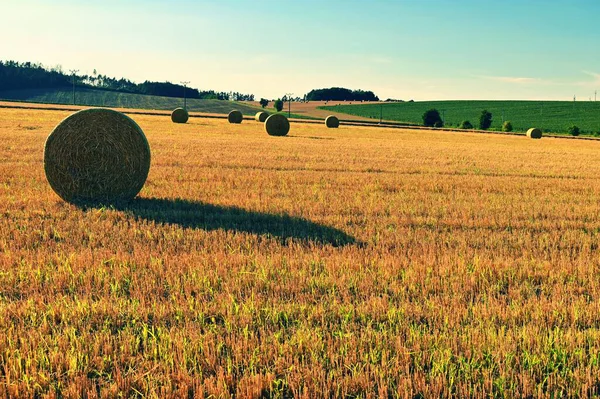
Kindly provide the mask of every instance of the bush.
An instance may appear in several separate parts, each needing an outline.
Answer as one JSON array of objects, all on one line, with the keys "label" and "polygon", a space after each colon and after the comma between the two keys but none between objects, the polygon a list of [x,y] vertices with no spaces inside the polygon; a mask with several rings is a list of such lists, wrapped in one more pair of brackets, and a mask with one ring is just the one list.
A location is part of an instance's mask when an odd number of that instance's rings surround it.
[{"label": "bush", "polygon": [[274,107],[277,112],[281,112],[283,108],[284,105],[282,100],[280,99],[278,99],[274,101]]},{"label": "bush", "polygon": [[482,130],[486,130],[491,126],[492,122],[492,114],[486,110],[483,110],[480,116],[479,127]]},{"label": "bush", "polygon": [[505,121],[502,126],[502,131],[507,132],[511,132],[513,131],[513,127],[511,122],[509,121]]},{"label": "bush", "polygon": [[459,126],[460,129],[473,129],[473,126],[470,121],[466,120],[464,122],[463,120]]},{"label": "bush", "polygon": [[268,106],[269,102],[267,99],[263,98],[261,98],[259,103],[263,109],[264,108],[267,106]]},{"label": "bush", "polygon": [[568,133],[572,135],[573,136],[578,136],[581,132],[579,127],[575,125],[573,125],[568,127]]},{"label": "bush", "polygon": [[[443,126],[443,122],[439,113],[438,110],[434,109],[430,109],[424,113],[422,117],[424,126],[429,127],[435,127],[433,126],[439,127]],[[441,126],[436,126],[436,124],[441,124]]]}]

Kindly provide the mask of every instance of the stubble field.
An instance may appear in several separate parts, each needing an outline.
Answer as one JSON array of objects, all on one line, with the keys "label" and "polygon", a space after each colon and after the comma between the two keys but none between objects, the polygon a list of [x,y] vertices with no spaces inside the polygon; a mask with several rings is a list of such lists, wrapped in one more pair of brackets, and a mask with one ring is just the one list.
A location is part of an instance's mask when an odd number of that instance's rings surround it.
[{"label": "stubble field", "polygon": [[324,126],[294,123],[288,138],[268,137],[260,124],[249,121],[233,126],[222,120],[193,118],[187,125],[173,125],[168,117],[133,115],[149,138],[153,166],[140,198],[127,205],[81,209],[63,202],[52,192],[43,175],[43,147],[46,136],[68,112],[0,109],[0,397],[211,397],[504,397],[599,396],[600,392],[600,260],[599,252],[600,142],[556,139],[529,140],[523,137],[351,127],[327,130]]}]

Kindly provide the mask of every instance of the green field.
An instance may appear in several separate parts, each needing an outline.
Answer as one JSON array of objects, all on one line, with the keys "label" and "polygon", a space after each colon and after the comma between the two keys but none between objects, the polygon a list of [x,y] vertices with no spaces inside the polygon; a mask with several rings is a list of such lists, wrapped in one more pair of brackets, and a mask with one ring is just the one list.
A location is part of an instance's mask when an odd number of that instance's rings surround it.
[{"label": "green field", "polygon": [[492,129],[500,130],[503,121],[511,121],[515,131],[525,131],[532,127],[537,127],[546,132],[564,133],[570,125],[578,125],[585,135],[600,131],[600,102],[583,101],[579,102],[557,101],[427,101],[425,102],[407,102],[399,103],[343,105],[325,106],[320,108],[379,120],[381,113],[384,120],[422,124],[422,115],[427,109],[435,108],[443,115],[446,127],[457,127],[463,120],[469,120],[476,128],[482,110],[486,110],[492,113],[493,117]]},{"label": "green field", "polygon": [[[77,105],[143,109],[168,110],[183,106],[183,98],[166,97],[116,92],[112,91],[77,88],[75,101]],[[73,104],[73,94],[71,89],[67,88],[60,89],[33,89],[6,91],[0,91],[0,100],[12,100],[51,104]],[[246,115],[254,115],[259,109],[241,103],[219,100],[187,99],[187,110],[195,112],[227,114],[234,108],[239,110]]]}]

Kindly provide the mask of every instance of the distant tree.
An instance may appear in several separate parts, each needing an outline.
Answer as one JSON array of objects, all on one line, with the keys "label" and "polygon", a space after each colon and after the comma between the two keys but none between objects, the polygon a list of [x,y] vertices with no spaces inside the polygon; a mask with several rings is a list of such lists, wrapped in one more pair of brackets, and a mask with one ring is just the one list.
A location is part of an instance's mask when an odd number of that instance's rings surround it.
[{"label": "distant tree", "polygon": [[[434,109],[430,109],[424,113],[422,117],[424,126],[431,127],[441,127],[443,126],[443,122],[440,115],[438,110]],[[438,126],[435,125],[437,124]]]},{"label": "distant tree", "polygon": [[473,126],[470,121],[466,120],[464,122],[463,120],[459,126],[460,129],[473,129]]},{"label": "distant tree", "polygon": [[502,130],[505,132],[512,132],[513,128],[512,123],[509,121],[505,121],[502,126]]},{"label": "distant tree", "polygon": [[578,136],[581,132],[579,127],[575,125],[573,125],[568,127],[568,133],[572,135],[573,136]]},{"label": "distant tree", "polygon": [[261,98],[259,104],[260,102],[261,107],[264,108],[267,106],[268,106],[269,102],[267,99],[263,98]]},{"label": "distant tree", "polygon": [[492,114],[486,110],[483,110],[480,116],[479,124],[479,128],[482,130],[486,130],[491,126],[492,122]]},{"label": "distant tree", "polygon": [[277,112],[281,112],[283,108],[284,104],[282,100],[280,99],[278,99],[274,101],[274,107]]}]

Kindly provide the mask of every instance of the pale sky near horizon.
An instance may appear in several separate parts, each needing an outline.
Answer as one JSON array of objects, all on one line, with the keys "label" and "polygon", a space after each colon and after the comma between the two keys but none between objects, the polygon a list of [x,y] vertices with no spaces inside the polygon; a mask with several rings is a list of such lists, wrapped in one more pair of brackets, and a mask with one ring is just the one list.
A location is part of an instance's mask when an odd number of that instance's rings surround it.
[{"label": "pale sky near horizon", "polygon": [[127,78],[138,83],[146,80],[171,82],[190,81],[190,86],[203,90],[251,92],[257,97],[276,98],[288,92],[300,97],[312,89],[336,86],[374,91],[381,99],[394,98],[407,100],[492,99],[570,100],[594,100],[594,92],[600,88],[600,0],[308,0],[223,0],[201,1],[108,0],[95,2],[70,0],[0,0],[0,60],[30,61],[91,74],[94,69],[104,75]]}]

